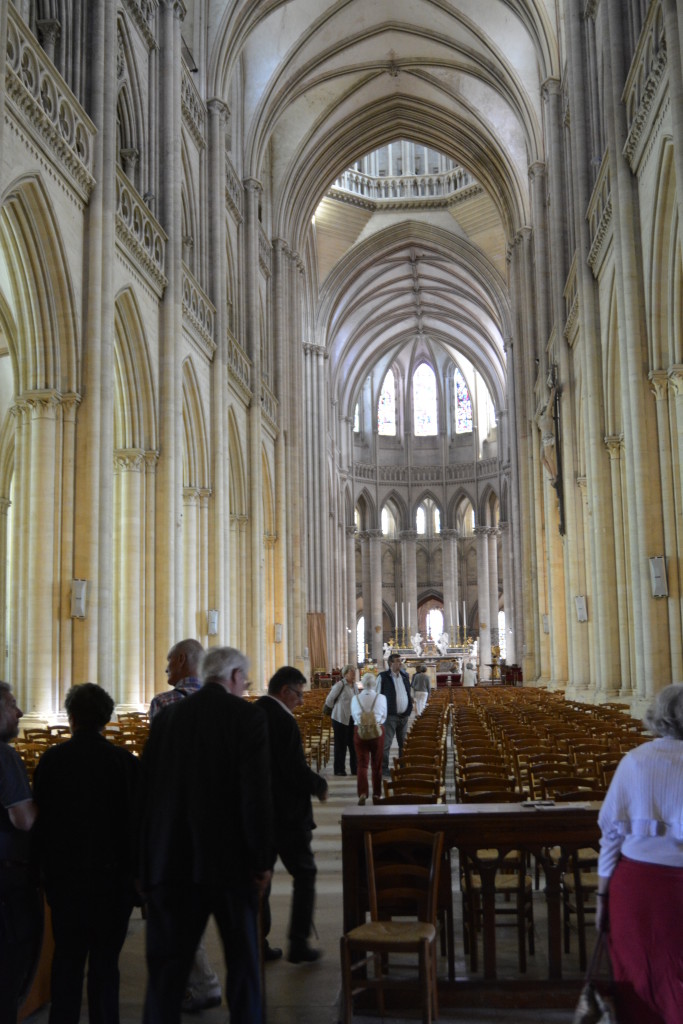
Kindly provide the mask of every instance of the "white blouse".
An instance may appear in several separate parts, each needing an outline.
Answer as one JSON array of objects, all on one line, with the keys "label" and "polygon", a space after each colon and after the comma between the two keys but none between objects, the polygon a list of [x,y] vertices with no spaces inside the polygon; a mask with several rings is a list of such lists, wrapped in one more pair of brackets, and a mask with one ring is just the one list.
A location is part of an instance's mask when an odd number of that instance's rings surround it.
[{"label": "white blouse", "polygon": [[[361,715],[363,711],[373,710],[376,720],[379,725],[383,724],[387,716],[387,704],[386,697],[375,690],[369,689],[364,689],[353,698],[351,705],[351,712],[355,724],[360,726]],[[376,700],[374,704],[372,703],[376,695]]]},{"label": "white blouse", "polygon": [[598,820],[602,834],[598,867],[599,876],[610,877],[621,854],[634,860],[683,868],[683,741],[670,737],[662,737],[641,745],[625,755],[618,766],[600,811]]}]

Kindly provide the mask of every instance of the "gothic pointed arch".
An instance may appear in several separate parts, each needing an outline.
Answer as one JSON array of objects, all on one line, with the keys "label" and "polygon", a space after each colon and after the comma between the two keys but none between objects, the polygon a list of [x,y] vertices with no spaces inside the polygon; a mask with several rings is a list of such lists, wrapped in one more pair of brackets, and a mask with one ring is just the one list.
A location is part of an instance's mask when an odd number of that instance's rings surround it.
[{"label": "gothic pointed arch", "polygon": [[229,509],[231,517],[235,516],[246,517],[248,509],[246,479],[244,457],[240,437],[240,431],[234,412],[231,408],[228,412],[228,449],[229,471]]},{"label": "gothic pointed arch", "polygon": [[117,129],[117,159],[127,176],[141,192],[147,179],[147,158],[143,141],[146,137],[145,109],[135,48],[132,42],[127,15],[121,10],[117,23],[117,107],[116,111]]},{"label": "gothic pointed arch", "polygon": [[680,241],[675,167],[672,141],[668,138],[663,145],[660,156],[655,194],[657,198],[651,239],[652,255],[648,285],[648,310],[649,316],[650,370],[664,369],[683,360],[683,342],[673,331],[676,305],[676,294],[680,292],[681,280],[670,272],[678,263],[680,271]]},{"label": "gothic pointed arch", "polygon": [[17,394],[38,390],[53,390],[61,394],[78,392],[77,322],[76,307],[69,269],[70,263],[48,193],[41,178],[32,176],[16,180],[5,193],[0,206],[0,262],[3,266],[0,279],[9,283],[8,292],[5,296],[16,325],[16,333],[9,338]]},{"label": "gothic pointed arch", "polygon": [[377,528],[377,520],[375,504],[367,488],[363,489],[356,499],[355,508],[359,518],[358,529],[364,531]]},{"label": "gothic pointed arch", "polygon": [[142,451],[156,451],[158,447],[155,392],[146,335],[137,297],[132,289],[126,288],[116,296],[114,308],[114,446],[116,450],[135,449]]},{"label": "gothic pointed arch", "polygon": [[203,402],[197,378],[197,373],[192,359],[188,358],[183,362],[182,371],[183,458],[183,486],[206,490],[210,485],[209,450],[207,429]]}]

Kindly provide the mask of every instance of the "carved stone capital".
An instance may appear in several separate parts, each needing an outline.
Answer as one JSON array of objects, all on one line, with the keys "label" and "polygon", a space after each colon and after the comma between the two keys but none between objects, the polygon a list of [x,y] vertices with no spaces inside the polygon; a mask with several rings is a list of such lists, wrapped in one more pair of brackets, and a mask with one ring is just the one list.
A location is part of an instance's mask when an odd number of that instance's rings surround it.
[{"label": "carved stone capital", "polygon": [[440,535],[444,541],[457,541],[460,535],[458,531],[454,529],[442,529]]},{"label": "carved stone capital", "polygon": [[144,465],[145,453],[140,449],[129,448],[131,449],[117,449],[114,453],[114,469],[118,472],[133,472],[140,473],[143,469]]},{"label": "carved stone capital", "polygon": [[611,460],[619,460],[623,446],[624,439],[623,434],[617,434],[615,435],[606,435],[604,438],[605,447]]},{"label": "carved stone capital", "polygon": [[193,487],[183,487],[183,504],[186,506],[193,506],[197,507],[199,505],[200,493],[198,489]]},{"label": "carved stone capital", "polygon": [[61,24],[59,20],[55,19],[42,19],[36,21],[36,27],[39,40],[41,45],[49,59],[54,62],[54,58],[55,46],[61,32]]},{"label": "carved stone capital", "polygon": [[257,179],[252,177],[243,178],[243,185],[245,192],[252,194],[259,194],[262,190],[262,183]]},{"label": "carved stone capital", "polygon": [[416,541],[418,536],[417,531],[415,530],[404,530],[399,533],[399,539],[402,541]]},{"label": "carved stone capital", "polygon": [[353,526],[347,526],[345,529],[347,537],[354,539],[359,534],[354,524]]},{"label": "carved stone capital", "polygon": [[649,372],[648,377],[651,389],[655,397],[656,401],[660,401],[666,398],[669,379],[667,372],[663,370],[654,370]]},{"label": "carved stone capital", "polygon": [[669,382],[675,396],[678,397],[683,393],[683,365],[679,364],[675,364],[669,367],[668,374]]}]

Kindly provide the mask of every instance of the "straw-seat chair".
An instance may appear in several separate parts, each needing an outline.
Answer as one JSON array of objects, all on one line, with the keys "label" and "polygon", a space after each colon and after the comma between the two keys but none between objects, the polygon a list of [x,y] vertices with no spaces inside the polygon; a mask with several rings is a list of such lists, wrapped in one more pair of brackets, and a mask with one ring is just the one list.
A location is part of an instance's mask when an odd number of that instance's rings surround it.
[{"label": "straw-seat chair", "polygon": [[[342,1000],[344,1024],[351,1024],[353,1013],[353,995],[369,989],[376,991],[379,1011],[384,1016],[386,990],[392,987],[414,987],[413,978],[405,979],[405,961],[400,961],[401,977],[394,979],[388,957],[395,953],[417,955],[423,1024],[431,1024],[438,1016],[436,965],[436,922],[440,871],[443,854],[444,834],[415,829],[395,829],[365,835],[370,920],[352,929],[341,938]],[[367,974],[372,964],[373,974]]]}]

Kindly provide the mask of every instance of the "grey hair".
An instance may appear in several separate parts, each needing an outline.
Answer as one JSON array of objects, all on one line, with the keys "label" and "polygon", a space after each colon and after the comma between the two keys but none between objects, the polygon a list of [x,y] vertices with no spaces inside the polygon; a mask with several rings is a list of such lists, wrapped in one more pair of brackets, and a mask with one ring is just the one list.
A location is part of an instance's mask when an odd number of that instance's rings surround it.
[{"label": "grey hair", "polygon": [[345,664],[341,670],[341,675],[344,679],[346,675],[350,670],[356,671],[356,666],[353,664]]},{"label": "grey hair", "polygon": [[375,675],[371,672],[367,672],[362,675],[360,682],[360,685],[365,689],[375,689],[377,685],[377,680]]},{"label": "grey hair", "polygon": [[667,686],[657,694],[653,703],[645,714],[644,721],[645,727],[659,736],[670,736],[677,739],[683,740],[683,684],[679,683]]},{"label": "grey hair", "polygon": [[229,681],[235,671],[242,670],[246,677],[249,667],[249,662],[246,656],[236,648],[228,647],[216,647],[209,650],[205,655],[201,663],[200,673],[203,684],[214,682],[221,684]]},{"label": "grey hair", "polygon": [[197,672],[204,653],[204,649],[197,639],[188,638],[178,642],[170,649],[169,654],[180,654],[184,656],[188,671],[193,675]]}]

